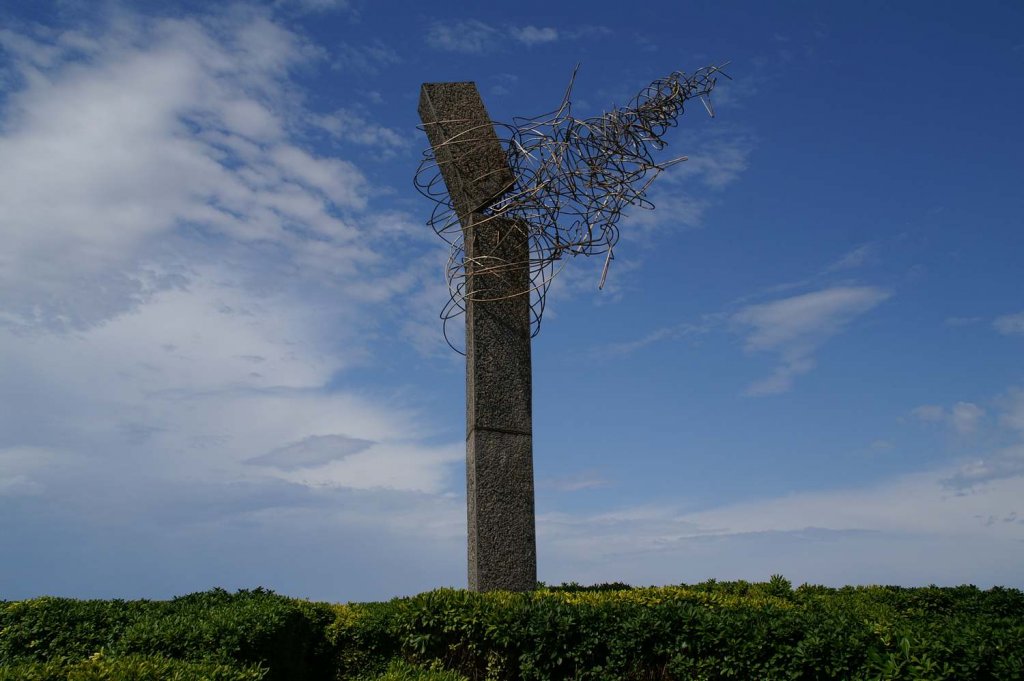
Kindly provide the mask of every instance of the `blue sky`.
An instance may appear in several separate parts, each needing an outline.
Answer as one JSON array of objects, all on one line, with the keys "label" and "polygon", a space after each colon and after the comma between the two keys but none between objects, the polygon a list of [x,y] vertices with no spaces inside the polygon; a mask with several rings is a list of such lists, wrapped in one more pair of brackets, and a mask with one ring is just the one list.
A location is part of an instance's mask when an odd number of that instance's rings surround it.
[{"label": "blue sky", "polygon": [[208,588],[265,586],[290,595],[336,601],[380,599],[465,583],[464,366],[440,335],[446,247],[426,225],[431,206],[411,185],[425,142],[415,110],[421,82],[474,79],[495,121],[555,109],[577,63],[574,112],[595,116],[664,74],[728,61],[731,76],[714,94],[717,118],[690,106],[664,154],[690,158],[662,175],[650,191],[657,210],[630,212],[603,292],[596,289],[602,261],[574,260],[557,277],[533,352],[539,579],[546,581],[672,583],[785,575],[796,583],[1024,585],[1024,340],[1020,167],[1024,152],[1024,7],[1014,3],[646,3],[635,13],[616,3],[372,3],[359,0],[283,0],[264,4],[8,2],[0,12],[0,532],[0,599],[44,595],[163,598]]}]

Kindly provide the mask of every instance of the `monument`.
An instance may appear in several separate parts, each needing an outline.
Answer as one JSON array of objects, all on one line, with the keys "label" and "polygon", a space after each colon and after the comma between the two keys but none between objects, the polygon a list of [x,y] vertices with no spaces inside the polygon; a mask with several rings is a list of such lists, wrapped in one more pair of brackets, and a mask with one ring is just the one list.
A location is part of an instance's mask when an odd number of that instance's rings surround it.
[{"label": "monument", "polygon": [[707,67],[690,76],[678,71],[647,86],[628,106],[582,121],[571,116],[571,82],[560,108],[549,116],[498,125],[490,119],[474,82],[426,83],[421,88],[419,112],[430,146],[417,174],[417,187],[437,204],[430,225],[453,246],[447,270],[451,299],[442,314],[448,342],[447,321],[465,314],[468,584],[473,591],[526,591],[536,587],[536,547],[533,474],[531,337],[539,331],[545,296],[555,271],[554,265],[566,255],[606,255],[600,285],[604,282],[618,237],[617,222],[627,206],[654,208],[646,198],[646,190],[657,174],[686,157],[655,163],[650,150],[664,148],[663,135],[674,125],[687,100],[699,97],[713,116],[708,99],[721,67]]}]

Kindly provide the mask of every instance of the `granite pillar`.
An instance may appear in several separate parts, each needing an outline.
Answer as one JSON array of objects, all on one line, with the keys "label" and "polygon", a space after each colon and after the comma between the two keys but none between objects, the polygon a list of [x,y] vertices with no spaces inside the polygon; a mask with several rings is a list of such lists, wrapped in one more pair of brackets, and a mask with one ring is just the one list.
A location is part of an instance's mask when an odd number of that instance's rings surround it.
[{"label": "granite pillar", "polygon": [[463,230],[466,262],[466,336],[468,579],[470,590],[530,590],[536,587],[536,556],[534,490],[532,458],[532,381],[529,291],[529,244],[527,232],[519,222],[487,215],[485,209],[513,185],[515,180],[474,83],[436,83],[422,85],[419,112]]}]

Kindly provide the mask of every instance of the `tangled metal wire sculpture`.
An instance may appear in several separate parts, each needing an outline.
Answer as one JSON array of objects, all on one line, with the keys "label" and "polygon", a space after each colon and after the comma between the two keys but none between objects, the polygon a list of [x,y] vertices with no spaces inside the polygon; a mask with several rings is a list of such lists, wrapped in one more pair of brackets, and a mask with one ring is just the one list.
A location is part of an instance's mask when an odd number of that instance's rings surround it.
[{"label": "tangled metal wire sculpture", "polygon": [[[727,77],[721,66],[707,66],[690,75],[677,71],[644,87],[628,104],[597,117],[578,119],[571,116],[571,96],[576,74],[574,70],[561,105],[554,112],[534,118],[514,118],[512,124],[493,122],[515,180],[511,188],[482,212],[489,218],[507,217],[528,236],[530,287],[511,295],[531,295],[531,335],[539,333],[547,293],[553,279],[565,262],[563,255],[606,256],[598,287],[603,288],[619,235],[618,223],[626,206],[654,209],[646,193],[653,180],[664,170],[687,159],[683,156],[658,163],[651,153],[665,148],[664,135],[676,125],[687,101],[699,98],[710,116],[715,117],[709,96],[720,74]],[[448,323],[466,312],[466,261],[462,226],[442,177],[433,147],[425,151],[414,181],[419,192],[436,203],[428,224],[451,246],[445,273],[450,296],[441,314],[447,344],[461,353],[448,335]],[[474,273],[503,270],[527,264],[497,261],[490,256],[472,263]]]}]

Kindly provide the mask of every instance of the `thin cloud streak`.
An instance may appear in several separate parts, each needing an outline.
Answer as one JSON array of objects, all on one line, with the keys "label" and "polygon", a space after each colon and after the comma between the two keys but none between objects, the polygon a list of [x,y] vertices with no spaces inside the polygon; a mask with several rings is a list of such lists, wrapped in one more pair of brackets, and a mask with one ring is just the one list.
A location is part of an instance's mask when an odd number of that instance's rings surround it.
[{"label": "thin cloud streak", "polygon": [[473,19],[467,19],[448,22],[438,21],[431,24],[425,37],[427,44],[434,48],[442,51],[469,54],[479,54],[495,48],[500,39],[498,31],[486,23]]},{"label": "thin cloud streak", "polygon": [[1015,335],[1024,336],[1024,311],[1019,313],[1004,315],[997,318],[993,323],[993,325],[999,333],[1006,335]]},{"label": "thin cloud streak", "polygon": [[984,409],[973,403],[960,401],[956,403],[948,410],[939,405],[921,405],[911,410],[911,415],[922,422],[944,423],[961,435],[965,435],[975,432],[987,414]]},{"label": "thin cloud streak", "polygon": [[875,257],[877,248],[875,243],[869,243],[858,247],[848,252],[825,268],[824,272],[825,274],[860,268],[872,261]]},{"label": "thin cloud streak", "polygon": [[[1015,470],[1011,476],[988,479],[988,484],[968,494],[951,492],[947,483],[954,471],[939,469],[861,488],[799,493],[698,511],[685,511],[673,505],[646,505],[591,515],[555,512],[544,514],[537,523],[542,547],[547,547],[549,571],[557,573],[569,566],[588,581],[619,580],[634,584],[662,584],[706,578],[762,580],[779,571],[799,582],[844,584],[852,582],[851,575],[877,574],[888,583],[979,583],[1020,584],[1019,574],[1012,578],[1012,569],[1024,556],[1024,527],[1019,500],[1024,497],[1024,470]],[[962,560],[964,542],[982,544],[997,557],[984,571],[972,560]],[[930,570],[909,559],[914,553],[930,555],[943,569]],[[790,550],[778,551],[780,545],[796,551],[793,561],[786,558]],[[898,552],[886,548],[903,546]]]},{"label": "thin cloud streak", "polygon": [[528,46],[554,42],[558,40],[559,36],[557,29],[550,27],[537,27],[529,25],[519,28],[512,28],[510,32],[514,39]]},{"label": "thin cloud streak", "polygon": [[760,396],[784,393],[792,388],[795,378],[810,371],[815,367],[814,352],[830,338],[841,332],[857,317],[869,311],[890,297],[891,293],[876,287],[834,287],[831,288],[746,307],[732,315],[731,321],[739,327],[748,327],[746,346],[747,352],[770,352],[778,355],[782,361],[771,376],[749,385],[744,393],[750,396]]}]

